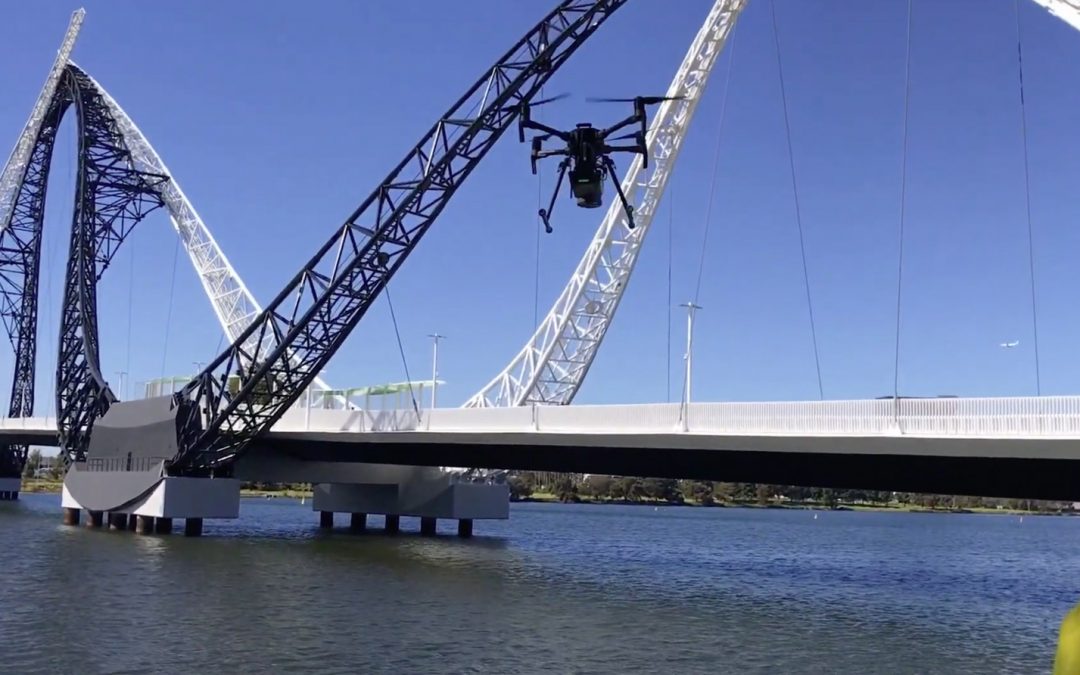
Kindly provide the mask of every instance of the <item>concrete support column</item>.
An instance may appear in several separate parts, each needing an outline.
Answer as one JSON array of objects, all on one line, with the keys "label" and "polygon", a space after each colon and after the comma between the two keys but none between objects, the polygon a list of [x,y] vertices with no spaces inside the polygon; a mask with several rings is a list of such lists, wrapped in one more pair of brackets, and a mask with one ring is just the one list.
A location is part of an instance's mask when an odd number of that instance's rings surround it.
[{"label": "concrete support column", "polygon": [[433,536],[436,534],[437,526],[437,519],[433,517],[421,517],[421,534],[425,536]]},{"label": "concrete support column", "polygon": [[362,532],[366,530],[367,514],[365,513],[352,513],[350,521],[350,530],[357,532]]},{"label": "concrete support column", "polygon": [[143,516],[141,515],[136,517],[136,533],[141,534],[152,534],[155,530],[155,519],[151,516]]},{"label": "concrete support column", "polygon": [[395,534],[399,532],[400,528],[400,516],[396,515],[388,515],[385,516],[385,532],[389,534]]},{"label": "concrete support column", "polygon": [[74,526],[79,525],[81,512],[80,509],[74,508],[62,508],[63,520],[63,525]]},{"label": "concrete support column", "polygon": [[137,518],[139,517],[134,514],[129,514],[128,519],[128,530],[133,531],[137,531]]},{"label": "concrete support column", "polygon": [[86,526],[92,528],[100,528],[103,524],[103,512],[99,511],[87,511],[88,519],[87,517]]},{"label": "concrete support column", "polygon": [[458,536],[464,538],[470,538],[473,534],[473,519],[460,519],[458,522]]},{"label": "concrete support column", "polygon": [[0,501],[14,501],[18,500],[19,492],[15,491],[0,491]]},{"label": "concrete support column", "polygon": [[108,516],[109,530],[125,530],[127,526],[127,514],[110,512]]},{"label": "concrete support column", "polygon": [[320,521],[319,526],[323,529],[332,529],[334,525],[334,513],[331,511],[320,511]]},{"label": "concrete support column", "polygon": [[173,518],[157,518],[155,524],[155,532],[158,534],[171,534],[173,529]]},{"label": "concrete support column", "polygon": [[185,518],[185,524],[184,535],[188,537],[196,537],[201,536],[203,528],[203,518]]}]

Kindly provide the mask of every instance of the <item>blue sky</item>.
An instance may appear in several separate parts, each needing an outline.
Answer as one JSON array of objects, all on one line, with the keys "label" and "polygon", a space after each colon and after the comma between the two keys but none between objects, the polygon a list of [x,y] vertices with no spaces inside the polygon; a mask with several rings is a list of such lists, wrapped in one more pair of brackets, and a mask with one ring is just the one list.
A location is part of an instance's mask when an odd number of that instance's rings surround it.
[{"label": "blue sky", "polygon": [[[270,299],[459,94],[548,9],[552,2],[271,2],[258,3],[86,2],[88,16],[74,58],[108,89],[149,137],[258,299]],[[675,304],[693,295],[717,139],[721,151],[696,338],[695,400],[817,399],[769,4],[754,0],[738,22],[726,117],[719,116],[730,49],[721,57],[616,320],[577,402],[593,403],[661,401],[667,398],[669,236]],[[904,394],[1010,395],[1035,393],[1013,1],[914,0],[900,393]],[[906,1],[856,2],[777,0],[777,13],[826,398],[872,397],[892,391]],[[526,149],[507,134],[470,178],[390,286],[412,376],[430,374],[430,331],[450,335],[441,350],[442,404],[455,406],[476,391],[518,351],[534,324],[538,180],[529,173]],[[1023,29],[1043,393],[1080,393],[1076,297],[1080,282],[1080,205],[1074,188],[1080,183],[1080,35],[1029,1],[1019,4]],[[161,214],[142,224],[103,280],[100,299],[104,371],[129,370],[131,382],[190,371],[220,350],[220,330],[182,251],[168,320],[175,237]],[[547,93],[572,92],[576,97],[542,109],[543,120],[557,124],[617,119],[625,109],[583,102],[584,97],[663,93],[711,3],[706,0],[636,0],[628,4],[555,76]],[[40,88],[74,3],[11,3],[0,32],[0,145],[13,144]],[[69,119],[53,162],[43,268],[39,410],[51,409],[52,375],[71,199],[75,140]],[[404,379],[387,305],[380,300],[327,369],[326,378],[339,387]],[[557,206],[554,235],[542,235],[538,289],[541,316],[562,287],[603,213],[575,209],[565,197]],[[671,330],[672,397],[678,399],[685,317],[676,309]],[[542,199],[548,198],[555,163],[541,179]],[[11,350],[2,349],[0,371],[9,378]],[[1016,339],[1020,348],[1002,351],[997,343]]]}]

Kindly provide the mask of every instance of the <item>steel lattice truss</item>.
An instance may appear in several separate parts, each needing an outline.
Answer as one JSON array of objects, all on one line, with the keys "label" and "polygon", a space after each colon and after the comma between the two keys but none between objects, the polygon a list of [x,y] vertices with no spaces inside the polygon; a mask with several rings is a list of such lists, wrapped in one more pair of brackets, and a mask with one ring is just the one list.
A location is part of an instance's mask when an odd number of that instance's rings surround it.
[{"label": "steel lattice truss", "polygon": [[615,314],[629,280],[708,78],[747,0],[716,0],[668,89],[666,96],[684,96],[685,100],[664,102],[656,113],[645,140],[655,168],[649,175],[642,168],[642,157],[635,157],[621,184],[628,201],[634,208],[636,228],[630,230],[621,204],[613,202],[568,283],[527,344],[501,373],[466,403],[465,407],[514,406],[533,404],[570,404],[581,385]]},{"label": "steel lattice truss", "polygon": [[135,226],[150,212],[164,205],[158,191],[168,176],[142,172],[136,168],[121,131],[96,87],[77,66],[67,65],[56,96],[70,95],[78,111],[80,147],[76,195],[66,276],[56,374],[57,421],[62,450],[71,461],[83,461],[94,421],[117,399],[100,372],[97,321],[97,283],[120,246]]},{"label": "steel lattice truss", "polygon": [[[20,191],[13,203],[7,226],[0,235],[0,315],[14,349],[14,363],[8,417],[32,417],[35,394],[35,373],[37,338],[38,292],[40,268],[41,233],[47,188],[47,175],[61,118],[71,102],[69,97],[55,98],[43,118],[37,140],[30,155]],[[0,476],[19,475],[29,449],[27,445],[10,445],[0,449]]]},{"label": "steel lattice truss", "polygon": [[[84,17],[84,12],[80,10],[74,13],[52,68],[27,122],[0,176],[0,317],[6,329],[14,351],[13,377],[9,401],[8,417],[27,417],[33,414],[35,394],[35,374],[41,231],[47,187],[47,173],[60,120],[70,102],[68,97],[55,98],[54,94]],[[29,449],[24,445],[0,446],[0,477],[20,475]]]},{"label": "steel lattice truss", "polygon": [[[30,116],[0,176],[0,318],[13,345],[15,359],[8,417],[31,417],[34,407],[40,246],[48,173],[57,130],[72,97],[69,84],[56,93],[69,63],[70,55],[85,15],[81,9],[74,14],[55,61]],[[233,341],[261,310],[259,306],[155,150],[129,116],[103,88],[84,72],[79,71],[82,89],[96,91],[96,103],[102,105],[122,137],[135,168],[145,174],[170,177],[151,186],[159,194],[226,335]],[[0,476],[18,476],[26,459],[27,446],[0,446]],[[317,377],[313,387],[322,391],[330,388]]]},{"label": "steel lattice truss", "polygon": [[[231,264],[165,164],[135,123],[99,83],[94,84],[124,137],[136,167],[143,172],[169,176],[170,180],[159,186],[159,193],[169,213],[172,224],[180,238],[227,339],[234,342],[260,313],[262,309]],[[331,388],[319,378],[315,378],[314,388],[321,391]],[[250,343],[247,348],[254,350],[258,346]]]},{"label": "steel lattice truss", "polygon": [[[203,472],[229,465],[254,437],[269,429],[330,359],[469,174],[506,129],[515,121],[522,103],[528,101],[577,48],[626,0],[595,0],[591,2],[566,0],[524,36],[453,105],[229,349],[218,357],[176,399],[182,408],[180,449],[172,471]],[[264,360],[247,345],[264,345],[268,340],[275,345]],[[226,389],[229,375],[238,373],[242,384],[235,395]]]}]

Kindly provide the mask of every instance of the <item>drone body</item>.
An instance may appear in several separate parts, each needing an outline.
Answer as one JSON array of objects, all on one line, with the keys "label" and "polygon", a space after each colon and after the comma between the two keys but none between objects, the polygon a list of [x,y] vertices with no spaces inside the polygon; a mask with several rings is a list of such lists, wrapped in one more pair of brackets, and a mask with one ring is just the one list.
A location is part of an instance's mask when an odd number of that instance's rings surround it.
[{"label": "drone body", "polygon": [[605,176],[603,164],[600,160],[600,156],[595,150],[603,145],[603,141],[600,137],[599,131],[587,123],[582,123],[569,133],[570,138],[567,144],[571,165],[569,169],[569,177],[572,194],[580,208],[596,208],[602,205],[603,181]]},{"label": "drone body", "polygon": [[[627,216],[627,226],[634,229],[633,208],[625,197],[615,171],[615,164],[609,154],[616,152],[628,152],[642,155],[644,167],[648,167],[648,155],[645,142],[646,122],[645,105],[673,99],[666,97],[639,97],[632,99],[599,99],[613,101],[625,101],[634,103],[634,113],[611,127],[601,129],[582,122],[570,131],[562,131],[531,120],[529,104],[523,104],[520,110],[519,127],[519,140],[524,142],[526,128],[544,132],[532,138],[531,167],[535,175],[537,160],[553,156],[562,156],[555,188],[548,208],[538,211],[548,233],[552,232],[549,219],[564,178],[568,176],[572,196],[580,208],[597,208],[603,205],[603,184],[607,176],[611,176]],[[566,146],[558,149],[544,149],[544,142],[553,138],[560,139]],[[640,125],[639,130],[618,137],[610,138],[612,133],[636,124]],[[612,145],[608,143],[609,137],[611,141],[634,139],[632,145]],[[533,103],[537,105],[564,97],[559,96]]]}]

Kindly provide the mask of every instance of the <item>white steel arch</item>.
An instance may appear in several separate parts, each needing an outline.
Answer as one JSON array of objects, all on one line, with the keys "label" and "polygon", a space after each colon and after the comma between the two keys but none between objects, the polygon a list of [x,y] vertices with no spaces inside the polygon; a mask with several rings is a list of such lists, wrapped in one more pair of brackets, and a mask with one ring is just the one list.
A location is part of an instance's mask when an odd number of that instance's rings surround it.
[{"label": "white steel arch", "polygon": [[666,96],[685,96],[683,100],[663,102],[655,115],[645,140],[654,168],[650,175],[643,172],[641,156],[635,157],[621,183],[629,203],[634,206],[636,228],[628,229],[622,205],[614,200],[565,288],[528,342],[508,366],[467,402],[464,407],[518,406],[532,404],[569,405],[583,381],[614,316],[641,249],[707,80],[747,0],[716,0],[667,91]]},{"label": "white steel arch", "polygon": [[85,17],[85,10],[79,9],[74,12],[54,62],[28,119],[0,175],[0,231],[6,229],[10,223],[16,195],[22,183],[34,145],[63,70],[67,63]]},{"label": "white steel arch", "polygon": [[[657,166],[650,177],[641,177],[641,158],[635,158],[621,184],[635,210],[637,229],[628,230],[620,203],[613,202],[568,283],[526,345],[502,372],[465,403],[464,407],[494,407],[539,404],[569,405],[584,379],[615,314],[675,162],[685,134],[711,70],[747,0],[716,0],[668,90],[667,96],[684,95],[686,100],[663,102],[650,127],[647,138],[648,151]],[[1074,28],[1080,31],[1080,0],[1032,0]]]},{"label": "white steel arch", "polygon": [[1045,8],[1052,14],[1068,24],[1075,29],[1080,30],[1080,0],[1032,0],[1037,4]]}]

